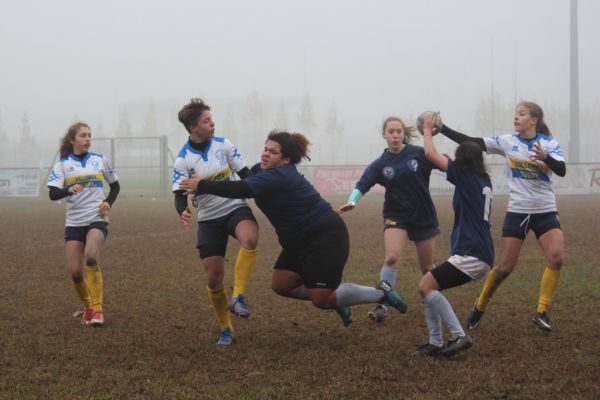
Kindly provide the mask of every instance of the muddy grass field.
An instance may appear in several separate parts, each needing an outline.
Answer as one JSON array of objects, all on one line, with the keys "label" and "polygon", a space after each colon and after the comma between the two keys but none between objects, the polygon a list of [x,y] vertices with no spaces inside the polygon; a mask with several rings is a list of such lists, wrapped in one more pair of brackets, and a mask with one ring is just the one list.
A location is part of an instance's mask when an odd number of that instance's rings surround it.
[{"label": "muddy grass field", "polygon": [[[270,271],[279,250],[272,228],[257,210],[260,228],[259,257],[248,294],[252,315],[248,320],[234,319],[236,342],[229,348],[216,347],[218,328],[207,299],[204,274],[195,249],[195,230],[183,231],[171,200],[121,197],[111,212],[110,234],[99,261],[104,274],[106,325],[101,328],[84,327],[70,315],[80,306],[65,267],[63,235],[64,205],[44,200],[0,200],[0,399],[467,399],[600,399],[600,269],[598,251],[600,228],[600,197],[559,197],[559,209],[566,239],[567,263],[550,313],[555,331],[547,335],[532,325],[544,260],[532,235],[526,241],[517,270],[498,291],[474,335],[474,347],[450,359],[412,359],[409,354],[428,339],[418,297],[414,247],[410,244],[402,260],[397,289],[409,300],[408,314],[394,312],[388,320],[378,325],[367,318],[368,305],[353,307],[353,324],[345,329],[334,312],[318,310],[308,303],[281,298],[270,291]],[[351,254],[343,280],[372,285],[376,284],[384,254],[380,219],[382,197],[367,196],[355,211],[344,215],[351,234]],[[436,244],[436,263],[447,258],[453,216],[450,196],[435,197],[442,230]],[[474,283],[445,292],[463,322],[482,285]],[[493,230],[497,255],[501,251],[499,237],[507,198],[495,197]],[[225,281],[229,287],[238,243],[231,241]],[[343,203],[345,198],[331,198],[335,207]]]}]

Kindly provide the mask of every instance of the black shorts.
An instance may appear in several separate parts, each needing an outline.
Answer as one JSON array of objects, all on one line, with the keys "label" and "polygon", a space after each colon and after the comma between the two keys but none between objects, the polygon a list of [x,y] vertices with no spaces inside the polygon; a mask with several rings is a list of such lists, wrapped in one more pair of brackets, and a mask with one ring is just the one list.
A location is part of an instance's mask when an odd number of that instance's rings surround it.
[{"label": "black shorts", "polygon": [[229,235],[235,237],[235,230],[238,224],[244,220],[249,220],[257,222],[250,208],[246,206],[243,206],[234,210],[228,215],[210,220],[198,222],[197,237],[197,247],[201,259],[212,256],[225,256],[226,249]]},{"label": "black shorts", "polygon": [[389,218],[384,218],[384,230],[393,228],[406,230],[408,235],[409,240],[417,242],[428,239],[437,235],[441,232],[438,227],[417,227],[413,225],[403,223],[403,222],[395,219]]},{"label": "black shorts", "polygon": [[524,240],[529,231],[533,230],[537,239],[549,230],[556,229],[561,229],[558,213],[556,212],[550,212],[538,214],[530,214],[507,212],[504,221],[502,231],[502,237],[512,237]]},{"label": "black shorts", "polygon": [[293,271],[300,275],[306,288],[327,288],[334,289],[338,287],[341,282],[343,272],[349,253],[349,236],[347,228],[340,215],[333,210],[317,221],[299,232],[279,239],[283,249],[275,263],[274,269]]},{"label": "black shorts", "polygon": [[431,273],[440,287],[440,290],[442,290],[460,286],[466,283],[471,282],[471,277],[470,277],[452,264],[447,261],[435,267],[431,271]]},{"label": "black shorts", "polygon": [[92,229],[98,229],[104,234],[105,240],[108,235],[108,222],[102,221],[97,221],[85,226],[66,226],[64,234],[65,242],[70,241],[75,241],[86,242],[86,237],[88,232]]}]

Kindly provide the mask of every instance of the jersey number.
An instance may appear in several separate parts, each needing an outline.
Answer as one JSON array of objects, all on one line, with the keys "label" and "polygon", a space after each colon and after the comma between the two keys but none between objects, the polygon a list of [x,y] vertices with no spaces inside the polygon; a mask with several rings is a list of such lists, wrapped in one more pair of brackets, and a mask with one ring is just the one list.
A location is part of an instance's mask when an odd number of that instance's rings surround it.
[{"label": "jersey number", "polygon": [[485,197],[484,212],[484,220],[488,222],[489,222],[489,218],[491,211],[492,196],[492,192],[491,188],[487,187],[483,187],[482,192],[482,193]]}]

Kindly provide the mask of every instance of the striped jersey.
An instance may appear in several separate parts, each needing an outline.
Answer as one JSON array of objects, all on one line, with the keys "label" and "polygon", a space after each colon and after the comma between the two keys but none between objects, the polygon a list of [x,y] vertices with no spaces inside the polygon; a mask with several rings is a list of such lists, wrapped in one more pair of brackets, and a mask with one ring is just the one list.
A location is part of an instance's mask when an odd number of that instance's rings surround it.
[{"label": "striped jersey", "polygon": [[[225,181],[234,180],[234,174],[240,171],[247,166],[243,158],[234,145],[227,139],[223,137],[212,137],[204,150],[198,150],[191,146],[189,141],[185,143],[179,152],[174,164],[172,191],[180,190],[179,184],[183,180],[198,175],[202,180],[213,181]],[[224,216],[236,209],[248,205],[243,199],[229,199],[210,194],[196,193],[198,221],[210,220]]]},{"label": "striped jersey", "polygon": [[563,153],[557,141],[552,137],[538,132],[534,139],[523,139],[519,133],[491,137],[484,138],[487,153],[505,156],[506,164],[507,183],[509,188],[509,196],[508,211],[518,213],[543,213],[557,211],[556,200],[551,184],[552,172],[545,162],[531,160],[532,146],[539,141],[546,152],[558,161],[564,161]]},{"label": "striped jersey", "polygon": [[71,194],[67,198],[66,226],[86,226],[93,222],[100,221],[108,222],[108,217],[98,215],[100,205],[105,200],[104,189],[104,179],[110,184],[117,181],[118,177],[107,158],[101,154],[88,152],[82,159],[72,153],[56,162],[48,179],[47,186],[62,189],[78,184],[85,188],[82,192]]}]

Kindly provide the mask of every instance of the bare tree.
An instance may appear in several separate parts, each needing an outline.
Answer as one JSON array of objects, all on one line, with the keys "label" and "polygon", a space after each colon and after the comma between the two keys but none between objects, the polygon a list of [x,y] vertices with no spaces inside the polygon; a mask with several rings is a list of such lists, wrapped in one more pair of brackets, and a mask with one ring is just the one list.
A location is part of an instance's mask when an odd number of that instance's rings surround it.
[{"label": "bare tree", "polygon": [[131,125],[129,121],[129,117],[127,109],[124,105],[120,111],[120,115],[117,129],[116,136],[121,137],[132,137],[132,132]]},{"label": "bare tree", "polygon": [[8,138],[7,134],[3,121],[1,111],[0,112],[0,144],[3,145],[4,148],[7,143],[8,143]]},{"label": "bare tree", "polygon": [[29,148],[35,145],[35,139],[32,134],[30,126],[29,119],[27,112],[24,112],[23,116],[21,119],[21,125],[19,130],[20,144],[22,148]]},{"label": "bare tree", "polygon": [[332,164],[336,164],[339,162],[341,153],[340,149],[343,148],[343,132],[344,128],[343,124],[338,121],[337,109],[335,103],[332,103],[327,116],[325,126],[325,133],[328,139],[328,146],[330,150],[329,161]]},{"label": "bare tree", "polygon": [[275,128],[283,130],[288,130],[288,123],[287,112],[285,104],[283,97],[280,101],[278,110],[274,120]]},{"label": "bare tree", "polygon": [[312,134],[317,126],[309,95],[305,94],[302,100],[298,117],[298,122],[299,128],[301,132],[308,135]]},{"label": "bare tree", "polygon": [[156,114],[156,108],[154,102],[150,102],[146,110],[143,121],[142,132],[142,136],[159,136],[158,130]]},{"label": "bare tree", "polygon": [[231,141],[236,144],[238,134],[234,116],[231,105],[229,105],[227,111],[224,121],[223,126],[223,135],[227,137]]}]

